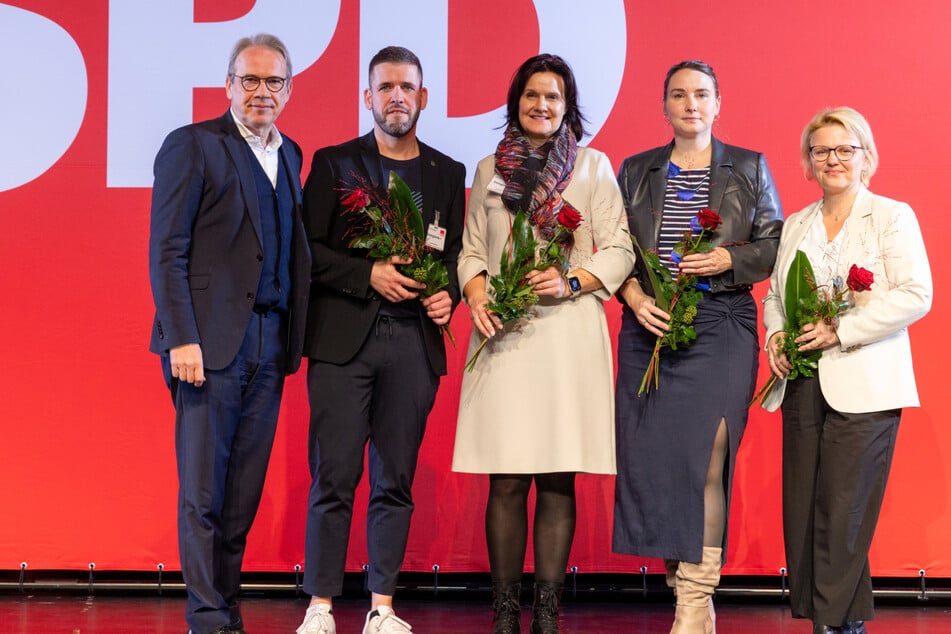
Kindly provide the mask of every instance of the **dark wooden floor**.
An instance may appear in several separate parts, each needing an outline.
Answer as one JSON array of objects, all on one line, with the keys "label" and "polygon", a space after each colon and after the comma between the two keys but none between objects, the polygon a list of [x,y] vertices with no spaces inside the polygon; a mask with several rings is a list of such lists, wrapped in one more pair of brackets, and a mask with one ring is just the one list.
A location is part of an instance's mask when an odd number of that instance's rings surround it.
[{"label": "dark wooden floor", "polygon": [[[184,598],[180,596],[84,596],[50,593],[22,594],[13,592],[0,595],[0,634],[123,634],[127,633],[184,634],[187,630],[183,618]],[[563,632],[572,634],[635,633],[668,633],[672,618],[672,606],[663,601],[628,604],[618,601],[605,602],[579,600],[565,604],[562,618]],[[398,614],[413,625],[414,633],[483,634],[490,631],[489,599],[480,595],[471,600],[457,597],[437,600],[412,598],[397,603]],[[718,603],[718,630],[720,634],[786,633],[807,634],[812,631],[809,622],[791,619],[787,608],[777,602],[742,602],[731,600]],[[869,624],[869,631],[876,634],[951,634],[951,606],[944,604],[925,607],[910,605],[879,606],[876,622]],[[253,596],[241,600],[245,624],[251,634],[292,634],[300,622],[307,604],[304,598]],[[364,599],[346,598],[335,603],[338,634],[360,634],[367,605]],[[530,616],[527,607],[523,615],[523,627],[526,632]]]}]

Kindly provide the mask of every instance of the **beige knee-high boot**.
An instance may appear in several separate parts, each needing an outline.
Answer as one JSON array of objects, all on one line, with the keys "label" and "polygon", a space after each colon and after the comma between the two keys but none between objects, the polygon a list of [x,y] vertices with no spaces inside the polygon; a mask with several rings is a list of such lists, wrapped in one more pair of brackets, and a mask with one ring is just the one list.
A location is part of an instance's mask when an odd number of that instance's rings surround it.
[{"label": "beige knee-high boot", "polygon": [[680,562],[677,569],[675,582],[677,602],[675,620],[670,634],[715,634],[715,616],[712,604],[712,596],[719,583],[720,576],[722,549],[718,547],[703,547],[703,560],[698,564]]}]

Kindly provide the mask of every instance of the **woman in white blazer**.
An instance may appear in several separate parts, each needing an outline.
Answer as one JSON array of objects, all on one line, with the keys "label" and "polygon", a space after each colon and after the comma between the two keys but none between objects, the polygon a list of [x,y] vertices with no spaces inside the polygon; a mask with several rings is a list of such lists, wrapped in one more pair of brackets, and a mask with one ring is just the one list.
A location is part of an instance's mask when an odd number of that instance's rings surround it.
[{"label": "woman in white blazer", "polygon": [[[907,327],[929,312],[932,299],[932,279],[917,217],[907,204],[873,194],[866,189],[879,161],[869,124],[857,111],[845,107],[822,111],[807,124],[801,139],[802,162],[808,178],[814,178],[822,189],[822,198],[786,220],[764,310],[769,368],[780,380],[763,406],[772,411],[781,406],[783,421],[783,511],[785,546],[793,617],[812,619],[815,633],[864,633],[874,614],[868,552],[880,511],[902,408],[918,405]],[[783,352],[786,277],[798,250],[805,252],[814,270],[817,286],[831,285],[836,278],[845,279],[853,265],[872,272],[871,288],[850,293],[852,305],[835,322],[807,324],[797,342],[800,351],[823,350],[815,378],[785,379],[792,367]]]}]

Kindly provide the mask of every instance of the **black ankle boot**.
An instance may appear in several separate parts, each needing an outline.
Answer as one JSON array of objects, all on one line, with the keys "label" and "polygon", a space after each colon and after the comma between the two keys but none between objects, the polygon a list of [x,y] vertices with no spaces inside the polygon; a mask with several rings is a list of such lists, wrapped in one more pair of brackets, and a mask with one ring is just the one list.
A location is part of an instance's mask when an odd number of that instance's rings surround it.
[{"label": "black ankle boot", "polygon": [[520,634],[520,623],[521,607],[520,603],[521,589],[521,582],[493,582],[493,607],[494,613],[492,634]]},{"label": "black ankle boot", "polygon": [[558,619],[560,601],[563,584],[551,582],[536,582],[535,586],[533,610],[533,617],[531,625],[531,634],[560,634]]}]

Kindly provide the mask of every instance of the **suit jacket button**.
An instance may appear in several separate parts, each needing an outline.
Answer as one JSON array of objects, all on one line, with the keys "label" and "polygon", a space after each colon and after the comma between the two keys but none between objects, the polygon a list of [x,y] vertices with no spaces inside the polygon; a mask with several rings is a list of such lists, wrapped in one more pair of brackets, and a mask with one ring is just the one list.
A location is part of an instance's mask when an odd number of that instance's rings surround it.
[{"label": "suit jacket button", "polygon": [[263,254],[259,253],[258,253],[256,257],[257,261],[262,262],[263,260]]},{"label": "suit jacket button", "polygon": [[246,300],[252,301],[254,298],[254,294],[252,293],[247,293],[246,298],[248,299]]}]

